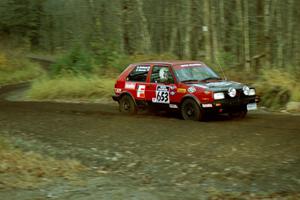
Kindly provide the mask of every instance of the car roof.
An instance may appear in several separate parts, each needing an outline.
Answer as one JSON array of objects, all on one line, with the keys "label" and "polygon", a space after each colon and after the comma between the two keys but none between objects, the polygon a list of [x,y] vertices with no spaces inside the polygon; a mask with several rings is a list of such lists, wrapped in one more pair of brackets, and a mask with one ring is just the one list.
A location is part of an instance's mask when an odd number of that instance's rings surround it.
[{"label": "car roof", "polygon": [[144,65],[149,64],[147,65],[151,64],[149,65],[155,64],[159,64],[172,65],[176,65],[191,64],[204,64],[203,62],[199,61],[192,61],[176,60],[168,60],[166,61],[150,61],[135,63],[132,65]]}]

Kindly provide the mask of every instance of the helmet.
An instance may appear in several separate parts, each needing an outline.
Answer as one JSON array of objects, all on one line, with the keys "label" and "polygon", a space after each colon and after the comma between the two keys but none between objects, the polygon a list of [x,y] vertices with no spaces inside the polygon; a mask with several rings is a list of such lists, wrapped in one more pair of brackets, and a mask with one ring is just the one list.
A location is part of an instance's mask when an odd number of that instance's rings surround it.
[{"label": "helmet", "polygon": [[159,77],[161,81],[167,80],[168,78],[168,72],[169,72],[168,68],[164,67],[160,69],[159,72]]}]

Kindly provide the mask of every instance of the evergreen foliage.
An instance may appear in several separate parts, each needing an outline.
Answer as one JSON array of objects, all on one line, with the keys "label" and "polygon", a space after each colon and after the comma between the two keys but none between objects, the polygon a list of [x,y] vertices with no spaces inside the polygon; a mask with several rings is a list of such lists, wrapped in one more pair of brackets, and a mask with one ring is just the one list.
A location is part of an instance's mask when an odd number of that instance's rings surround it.
[{"label": "evergreen foliage", "polygon": [[259,0],[255,1],[227,0],[117,0],[110,1],[104,0],[54,0],[0,0],[0,38],[2,43],[10,42],[11,46],[28,45],[30,50],[41,50],[53,53],[58,53],[72,48],[75,44],[79,43],[98,57],[102,66],[106,66],[119,55],[150,54],[157,54],[166,53],[173,54],[180,59],[198,59],[209,63],[216,64],[218,59],[221,63],[229,64],[239,70],[253,71],[258,72],[260,68],[275,66],[281,68],[287,68],[291,71],[297,71],[300,61],[300,29],[299,22],[300,14],[299,10],[300,1],[292,0]]},{"label": "evergreen foliage", "polygon": [[52,75],[59,75],[67,73],[76,74],[81,74],[90,73],[92,70],[92,57],[82,48],[78,46],[79,47],[74,47],[70,52],[59,59],[55,64],[51,65],[51,69]]}]

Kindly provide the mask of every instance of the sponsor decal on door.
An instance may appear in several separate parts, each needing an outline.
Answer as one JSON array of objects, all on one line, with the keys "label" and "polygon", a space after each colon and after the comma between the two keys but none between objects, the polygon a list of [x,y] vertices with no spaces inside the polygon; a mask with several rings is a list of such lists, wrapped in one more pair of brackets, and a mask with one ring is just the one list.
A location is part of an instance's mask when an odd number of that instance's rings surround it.
[{"label": "sponsor decal on door", "polygon": [[138,85],[137,93],[137,97],[140,98],[145,98],[145,85]]},{"label": "sponsor decal on door", "polygon": [[126,82],[125,85],[125,89],[135,89],[136,83],[130,82]]}]

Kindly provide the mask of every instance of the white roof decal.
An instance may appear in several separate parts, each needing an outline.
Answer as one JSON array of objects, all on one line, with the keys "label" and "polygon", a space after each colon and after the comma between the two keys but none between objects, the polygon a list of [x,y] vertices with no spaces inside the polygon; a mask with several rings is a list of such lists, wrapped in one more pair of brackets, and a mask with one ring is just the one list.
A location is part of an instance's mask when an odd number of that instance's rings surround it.
[{"label": "white roof decal", "polygon": [[201,64],[199,63],[195,63],[193,64],[184,64],[180,66],[182,67],[186,67],[197,66],[201,66]]}]

